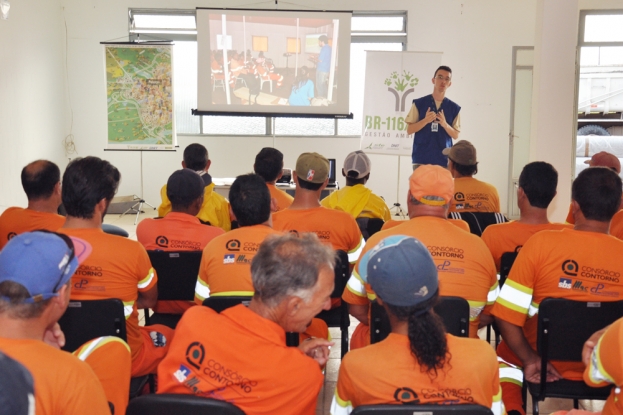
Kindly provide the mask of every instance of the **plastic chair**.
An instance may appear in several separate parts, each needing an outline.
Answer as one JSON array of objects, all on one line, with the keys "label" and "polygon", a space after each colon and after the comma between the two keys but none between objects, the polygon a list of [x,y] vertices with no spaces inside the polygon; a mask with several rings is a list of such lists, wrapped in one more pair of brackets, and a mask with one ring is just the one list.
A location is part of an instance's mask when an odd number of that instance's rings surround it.
[{"label": "plastic chair", "polygon": [[351,412],[351,415],[441,415],[492,415],[492,411],[488,408],[484,406],[472,404],[440,405],[434,405],[430,404],[424,405],[365,405],[357,407]]},{"label": "plastic chair", "polygon": [[[179,251],[175,252],[165,251],[148,251],[149,258],[153,267],[156,271],[158,278],[158,301],[193,301],[202,255],[202,251]],[[145,315],[146,325],[157,324],[163,324],[174,329],[182,316],[181,315],[161,313],[154,313],[150,315],[147,309]]]},{"label": "plastic chair", "polygon": [[246,415],[243,411],[234,405],[227,402],[193,395],[177,394],[158,394],[154,395],[148,395],[139,397],[130,401],[125,415],[168,415],[172,414],[181,415]]},{"label": "plastic chair", "polygon": [[612,386],[597,388],[590,387],[582,381],[574,381],[563,379],[553,382],[545,382],[546,377],[547,361],[582,362],[582,349],[585,342],[593,333],[616,321],[623,313],[623,301],[609,302],[585,302],[569,300],[561,298],[548,298],[540,302],[538,316],[537,343],[537,351],[541,358],[541,383],[535,383],[525,382],[532,397],[533,405],[533,414],[538,415],[539,411],[538,403],[548,397],[574,399],[574,407],[578,408],[578,399],[605,400],[609,396]]},{"label": "plastic chair", "polygon": [[[460,337],[469,337],[469,320],[470,314],[469,303],[463,298],[450,296],[446,297],[442,296],[434,308],[435,313],[442,319],[447,333]],[[372,344],[379,342],[386,338],[391,331],[389,319],[383,307],[375,301],[371,305],[370,335]]]},{"label": "plastic chair", "polygon": [[[500,273],[499,284],[500,290],[505,282],[509,274],[513,264],[519,252],[506,252],[502,254],[500,262]],[[495,322],[491,324],[487,325],[487,329],[486,338],[487,342],[491,342],[491,331],[493,330],[495,338],[496,346],[500,344],[500,335],[499,330]]]},{"label": "plastic chair", "polygon": [[450,212],[448,216],[450,218],[463,220],[467,222],[470,228],[470,233],[481,236],[487,226],[494,224],[508,222],[508,220],[502,213],[480,212]]},{"label": "plastic chair", "polygon": [[[350,320],[347,303],[342,300],[340,306],[329,310],[322,310],[316,317],[326,322],[328,327],[339,327],[341,332],[341,357],[342,359],[348,350],[348,329],[350,324]],[[343,293],[350,276],[349,262],[347,253],[341,250],[336,251],[337,258],[335,270],[334,290],[331,295],[332,299],[337,298],[341,299]]]},{"label": "plastic chair", "polygon": [[369,237],[380,231],[385,222],[379,218],[357,218],[356,221],[365,240],[367,241]]}]

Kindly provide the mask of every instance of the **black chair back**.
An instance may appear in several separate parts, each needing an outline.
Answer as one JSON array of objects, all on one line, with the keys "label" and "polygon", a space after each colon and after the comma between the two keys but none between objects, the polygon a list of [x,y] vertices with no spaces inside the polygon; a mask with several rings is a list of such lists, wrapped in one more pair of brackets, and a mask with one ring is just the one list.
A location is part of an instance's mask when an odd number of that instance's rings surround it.
[{"label": "black chair back", "polygon": [[207,298],[203,301],[202,305],[210,308],[214,310],[219,313],[228,308],[235,306],[239,304],[244,304],[247,308],[253,296],[212,296]]},{"label": "black chair back", "polygon": [[508,220],[502,213],[480,212],[450,212],[448,217],[454,219],[460,219],[466,221],[468,224],[470,229],[470,233],[481,236],[487,226],[494,224],[508,222]]},{"label": "black chair back", "polygon": [[500,278],[499,282],[500,288],[504,284],[516,259],[518,252],[506,252],[502,254],[500,262]]},{"label": "black chair back", "polygon": [[366,405],[357,407],[350,413],[353,415],[439,415],[492,415],[492,411],[488,408],[484,406],[472,404],[440,405],[429,404],[423,405],[387,405]]},{"label": "black chair back", "polygon": [[[447,333],[460,337],[469,337],[469,320],[470,314],[469,303],[465,299],[458,297],[447,297],[441,296],[437,304],[434,308],[435,313],[442,319]],[[376,343],[386,338],[391,331],[389,319],[384,308],[375,301],[371,305],[370,335],[372,344]]]},{"label": "black chair back", "polygon": [[158,276],[158,300],[167,301],[194,301],[195,289],[197,281],[201,259],[202,251],[180,251],[176,252],[154,251],[148,251],[150,261]]},{"label": "black chair back", "polygon": [[369,237],[380,231],[383,226],[385,222],[379,218],[357,218],[356,221],[362,234],[363,238],[367,241]]},{"label": "black chair back", "polygon": [[59,324],[65,336],[66,344],[62,349],[69,352],[73,352],[85,343],[95,338],[103,336],[115,336],[125,340],[127,339],[126,330],[126,323],[124,313],[124,306],[122,301],[118,299],[102,299],[104,300],[71,301],[66,311],[59,321]]},{"label": "black chair back", "polygon": [[193,395],[177,394],[154,394],[150,395],[146,395],[130,400],[126,415],[168,415],[172,414],[181,415],[246,415],[243,411],[234,405],[224,401],[207,398]]}]

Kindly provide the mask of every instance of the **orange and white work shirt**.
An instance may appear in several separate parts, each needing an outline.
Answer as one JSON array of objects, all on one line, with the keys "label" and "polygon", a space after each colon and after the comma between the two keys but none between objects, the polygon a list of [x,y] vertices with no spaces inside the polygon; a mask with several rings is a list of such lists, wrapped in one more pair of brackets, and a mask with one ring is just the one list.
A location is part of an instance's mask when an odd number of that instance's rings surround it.
[{"label": "orange and white work shirt", "polygon": [[316,361],[305,355],[298,348],[286,346],[284,329],[276,323],[260,316],[243,305],[239,305],[218,313],[206,307],[193,307],[186,312],[179,323],[168,353],[158,368],[158,393],[193,394],[199,396],[227,401],[235,405],[249,415],[269,415],[282,414],[315,415],[317,398],[323,383],[323,376]]},{"label": "orange and white work shirt", "polygon": [[362,252],[365,243],[360,230],[354,218],[348,213],[323,207],[318,207],[307,209],[289,209],[273,214],[273,226],[275,230],[302,233],[315,233],[318,237],[320,241],[331,245],[334,250],[341,250],[347,252],[349,261],[352,265],[356,262]]},{"label": "orange and white work shirt", "polygon": [[623,317],[611,325],[600,339],[591,356],[590,361],[584,372],[584,382],[590,386],[599,387],[611,384],[615,385],[602,410],[602,415],[618,415],[623,413],[623,402],[621,394],[621,388],[623,384]]},{"label": "orange and white work shirt", "polygon": [[484,231],[481,237],[489,249],[492,255],[498,271],[500,270],[501,255],[507,252],[518,252],[528,239],[533,235],[543,230],[573,229],[571,225],[555,223],[539,224],[535,225],[522,223],[517,221],[510,221],[512,222],[490,225]]},{"label": "orange and white work shirt", "polygon": [[[492,310],[493,315],[512,324],[523,328],[524,335],[532,348],[536,351],[537,317],[540,302],[548,297],[584,301],[604,302],[620,300],[623,296],[623,264],[620,260],[623,256],[623,242],[609,235],[592,232],[564,229],[555,231],[541,231],[530,238],[519,252],[509,275]],[[580,380],[585,366],[579,362],[559,362],[553,361],[552,364],[565,379]]]},{"label": "orange and white work shirt", "polygon": [[59,232],[82,239],[89,243],[92,248],[91,254],[78,268],[72,278],[71,300],[88,300],[118,298],[123,302],[126,321],[127,335],[127,342],[131,349],[133,362],[143,347],[143,339],[139,330],[137,302],[139,292],[146,292],[157,285],[157,276],[155,271],[152,267],[146,251],[138,242],[122,237],[104,233],[101,229],[81,228],[61,228]]},{"label": "orange and white work shirt", "polygon": [[[392,235],[404,235],[413,237],[421,241],[431,253],[437,267],[439,278],[439,291],[441,296],[456,296],[466,299],[470,306],[470,337],[476,338],[481,312],[488,314],[497,297],[499,290],[495,266],[489,250],[479,237],[462,230],[444,218],[428,216],[420,216],[409,220],[398,226],[377,233],[369,238],[362,254],[373,248],[383,239]],[[350,304],[361,305],[368,305],[369,301],[376,300],[376,295],[368,283],[361,279],[358,261],[342,296],[343,300]]]},{"label": "orange and white work shirt", "polygon": [[488,183],[480,181],[472,177],[463,177],[454,179],[454,195],[449,208],[449,212],[491,212],[495,213],[500,212],[499,196],[496,188]]},{"label": "orange and white work shirt", "polygon": [[[448,222],[454,225],[467,232],[470,232],[469,224],[465,221],[461,219],[457,219],[447,218]],[[405,220],[390,220],[385,222],[381,229],[382,230],[386,230],[405,223]]]},{"label": "orange and white work shirt", "polygon": [[258,250],[260,245],[268,235],[281,233],[265,225],[256,225],[238,228],[215,238],[204,248],[195,293],[195,302],[200,305],[206,298],[216,295],[224,296],[253,295],[254,290],[251,278],[250,263]]},{"label": "orange and white work shirt", "polygon": [[392,404],[438,404],[443,405],[466,404],[477,404],[490,408],[494,415],[501,415],[505,413],[501,397],[502,393],[499,381],[498,363],[494,350],[486,343],[476,339],[467,339],[446,335],[448,350],[450,358],[434,378],[424,372],[411,352],[409,338],[405,335],[390,333],[386,339],[378,343],[347,353],[341,363],[335,392],[330,411],[331,415],[349,415],[354,408],[363,405]]},{"label": "orange and white work shirt", "polygon": [[65,222],[65,217],[53,213],[41,212],[30,209],[17,207],[10,207],[4,211],[0,217],[0,250],[6,245],[11,238],[22,233],[39,230],[57,231]]},{"label": "orange and white work shirt", "polygon": [[275,184],[271,184],[267,183],[267,186],[269,190],[271,198],[275,199],[277,203],[277,211],[281,211],[285,209],[289,208],[293,201],[293,197],[287,193],[283,190],[278,188]]}]

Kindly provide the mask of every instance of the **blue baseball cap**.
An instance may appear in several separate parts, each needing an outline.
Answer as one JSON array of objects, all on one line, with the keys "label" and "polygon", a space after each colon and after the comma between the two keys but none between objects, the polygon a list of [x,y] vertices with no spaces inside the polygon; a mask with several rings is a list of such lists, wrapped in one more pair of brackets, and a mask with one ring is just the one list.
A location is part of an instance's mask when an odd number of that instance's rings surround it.
[{"label": "blue baseball cap", "polygon": [[433,297],[438,290],[438,275],[436,266],[427,248],[417,239],[403,235],[393,235],[382,240],[362,257],[359,264],[359,273],[363,280],[369,283],[376,294],[384,301],[392,305],[407,307],[414,306]]},{"label": "blue baseball cap", "polygon": [[[35,231],[21,234],[12,238],[6,246],[0,252],[0,282],[11,281],[22,285],[31,296],[22,302],[26,303],[33,303],[43,301],[58,295],[57,291],[70,279],[80,264],[91,252],[91,246],[84,240],[57,233],[42,231]],[[13,300],[7,297],[1,297],[8,302]]]}]

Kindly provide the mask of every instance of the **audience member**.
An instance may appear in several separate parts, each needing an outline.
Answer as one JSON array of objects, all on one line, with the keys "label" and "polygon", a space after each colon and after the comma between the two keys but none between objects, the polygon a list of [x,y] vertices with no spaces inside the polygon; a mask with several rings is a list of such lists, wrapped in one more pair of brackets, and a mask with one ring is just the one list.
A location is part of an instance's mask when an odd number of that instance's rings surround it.
[{"label": "audience member", "polygon": [[342,174],[346,179],[346,186],[339,190],[333,192],[321,201],[321,205],[328,208],[344,211],[355,218],[378,218],[386,221],[390,220],[390,212],[384,200],[380,197],[376,195],[368,188],[365,185],[369,179],[371,170],[371,163],[367,155],[363,151],[359,150],[350,153],[345,159]]},{"label": "audience member", "polygon": [[387,312],[392,330],[387,338],[379,343],[350,352],[343,359],[331,408],[331,415],[348,414],[359,405],[390,404],[478,404],[490,408],[495,415],[505,414],[502,406],[496,355],[493,349],[484,341],[456,337],[446,333],[443,323],[432,308],[439,298],[437,266],[426,247],[417,239],[395,234],[382,240],[360,259],[360,277],[369,284],[377,295],[377,300]]},{"label": "audience member", "polygon": [[534,234],[542,230],[550,230],[568,228],[572,226],[562,224],[550,223],[547,214],[547,209],[556,194],[556,190],[558,178],[558,173],[552,165],[545,162],[537,161],[525,165],[520,175],[517,190],[517,202],[520,212],[520,220],[487,226],[482,235],[482,239],[488,247],[491,252],[498,271],[500,270],[500,262],[502,254],[506,252],[518,252],[526,241]]},{"label": "audience member", "polygon": [[101,337],[88,342],[72,354],[59,350],[65,343],[65,337],[57,322],[68,307],[72,275],[89,254],[90,248],[84,241],[71,239],[64,235],[40,231],[24,233],[14,238],[0,254],[0,351],[25,366],[34,378],[36,414],[56,415],[110,414],[109,401],[118,414],[124,414],[128,402],[130,378],[130,352],[126,342],[116,337]]},{"label": "audience member", "polygon": [[288,194],[284,191],[276,187],[276,181],[282,177],[283,167],[283,154],[277,149],[269,147],[265,147],[256,155],[254,167],[255,173],[262,177],[269,189],[271,198],[275,199],[276,203],[276,211],[280,211],[289,207],[292,203],[293,197]]},{"label": "audience member", "polygon": [[[423,165],[416,168],[410,178],[410,187],[408,199],[409,220],[398,226],[377,233],[368,240],[364,253],[378,244],[385,238],[391,235],[405,235],[417,238],[426,245],[435,261],[439,273],[440,287],[440,295],[461,297],[467,300],[470,306],[470,337],[477,338],[477,329],[492,321],[489,311],[498,294],[498,285],[494,262],[486,246],[480,238],[465,231],[452,224],[446,219],[448,207],[453,195],[453,180],[448,170],[436,165]],[[369,344],[369,301],[377,298],[368,284],[361,277],[361,260],[356,265],[342,297],[349,305],[349,312],[362,323],[354,331],[351,342],[351,348],[361,347]]]},{"label": "audience member", "polygon": [[[204,184],[200,176],[190,169],[183,169],[175,172],[171,175],[167,183],[167,195],[173,209],[163,218],[145,218],[139,224],[136,230],[137,240],[143,245],[146,250],[173,251],[202,251],[209,242],[216,237],[225,233],[221,228],[202,224],[196,216],[200,210],[204,199]],[[153,310],[160,313],[181,314],[193,304],[183,301],[158,301]]]},{"label": "audience member", "polygon": [[[619,158],[612,154],[604,151],[592,155],[591,159],[585,161],[584,163],[589,165],[589,167],[606,167],[611,169],[618,174],[622,173],[621,172],[621,164]],[[569,211],[566,219],[566,223],[575,224],[572,210],[572,204],[570,204]]]},{"label": "audience member", "polygon": [[[225,231],[231,230],[231,220],[229,214],[229,205],[225,198],[214,191],[214,184],[211,177],[208,172],[211,164],[207,150],[202,144],[194,143],[186,147],[184,151],[182,165],[183,168],[193,170],[202,178],[204,185],[204,198],[200,212],[196,215],[200,220],[213,226],[217,226]],[[164,217],[167,213],[171,211],[171,203],[167,194],[167,184],[161,188],[161,194],[162,202],[158,208],[158,213],[160,217]]]},{"label": "audience member", "polygon": [[23,365],[0,352],[0,373],[3,373],[0,377],[0,406],[6,414],[17,415],[31,415],[35,414],[34,382],[31,373]]},{"label": "audience member", "polygon": [[487,183],[478,180],[473,177],[478,171],[478,165],[476,151],[475,147],[467,140],[462,140],[457,142],[454,146],[444,149],[443,154],[448,156],[448,167],[454,179],[454,196],[449,209],[450,212],[500,212],[500,206],[498,193],[495,187]]},{"label": "audience member", "polygon": [[57,165],[47,160],[37,160],[24,167],[21,173],[22,185],[28,199],[28,205],[26,209],[18,207],[10,207],[4,211],[0,217],[0,250],[13,236],[26,232],[41,229],[55,231],[63,225],[65,218],[57,214],[58,209],[61,202],[61,192],[60,171]]},{"label": "audience member", "polygon": [[347,251],[350,264],[354,264],[364,246],[364,241],[355,219],[348,213],[326,208],[321,205],[319,199],[321,193],[328,183],[329,167],[329,160],[317,153],[304,153],[299,156],[293,176],[296,187],[294,201],[289,208],[275,214],[273,218],[275,230],[301,233],[310,232],[315,233],[321,241],[332,245],[333,249]]},{"label": "audience member", "polygon": [[[619,208],[622,190],[622,181],[615,172],[606,168],[597,167],[583,170],[572,184],[572,208],[575,221],[575,229],[544,230],[533,235],[523,246],[492,310],[503,339],[497,350],[501,365],[508,374],[500,379],[503,390],[503,399],[507,410],[523,414],[521,388],[523,378],[532,382],[540,381],[540,358],[536,350],[537,315],[540,302],[547,297],[564,298],[580,301],[613,301],[619,299],[623,292],[623,282],[612,276],[623,273],[623,265],[619,259],[623,254],[623,242],[608,235],[610,220]],[[547,382],[560,379],[581,380],[584,367],[582,363],[551,361],[547,369]]]},{"label": "audience member", "polygon": [[218,313],[206,307],[193,307],[186,312],[177,327],[176,336],[166,357],[158,368],[159,393],[173,393],[192,394],[228,401],[242,409],[245,413],[258,415],[287,414],[312,415],[316,413],[317,397],[324,381],[320,369],[327,361],[331,343],[323,339],[313,339],[301,342],[298,348],[286,347],[285,332],[303,332],[316,314],[324,309],[329,309],[334,277],[334,253],[313,235],[269,236],[262,244],[253,259],[251,267],[254,296],[248,308],[240,305]]},{"label": "audience member", "polygon": [[92,246],[92,254],[78,269],[72,279],[72,289],[71,298],[77,300],[89,300],[111,298],[118,298],[124,302],[127,332],[127,340],[132,353],[132,376],[136,377],[155,372],[158,364],[165,354],[174,331],[163,325],[139,326],[137,309],[150,308],[156,304],[157,296],[157,276],[151,265],[148,255],[142,245],[130,239],[104,233],[101,228],[102,221],[109,205],[117,190],[120,179],[120,172],[108,162],[95,157],[73,159],[67,167],[63,177],[62,199],[67,212],[66,222],[59,232],[83,239]]}]

